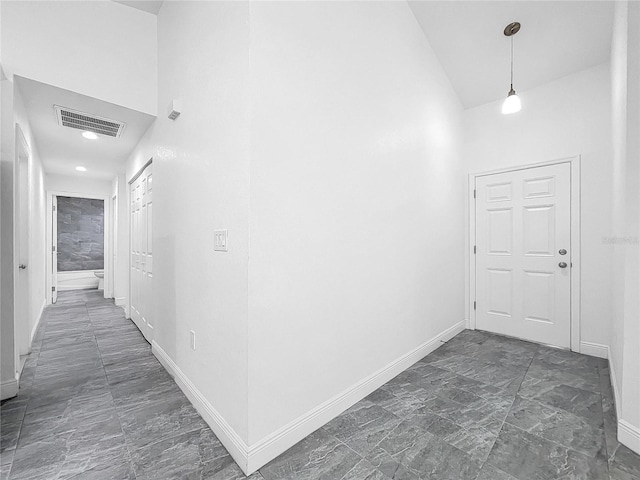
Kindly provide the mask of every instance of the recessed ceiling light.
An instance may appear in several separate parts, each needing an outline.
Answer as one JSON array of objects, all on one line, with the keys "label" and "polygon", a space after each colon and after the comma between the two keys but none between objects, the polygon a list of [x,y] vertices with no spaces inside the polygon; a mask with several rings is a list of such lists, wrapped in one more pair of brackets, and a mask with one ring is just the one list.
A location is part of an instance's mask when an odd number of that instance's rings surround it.
[{"label": "recessed ceiling light", "polygon": [[75,169],[78,171],[82,172],[86,172],[88,170],[85,167],[81,166],[77,166]]},{"label": "recessed ceiling light", "polygon": [[89,131],[85,131],[81,134],[84,138],[93,140],[98,139],[98,135],[96,133]]}]

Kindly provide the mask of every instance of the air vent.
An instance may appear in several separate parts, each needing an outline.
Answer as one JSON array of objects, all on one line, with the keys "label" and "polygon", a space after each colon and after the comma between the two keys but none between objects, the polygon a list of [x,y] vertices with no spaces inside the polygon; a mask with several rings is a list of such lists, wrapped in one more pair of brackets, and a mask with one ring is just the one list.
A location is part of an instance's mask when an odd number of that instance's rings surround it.
[{"label": "air vent", "polygon": [[89,131],[108,136],[118,138],[122,135],[126,125],[125,123],[91,114],[70,109],[56,105],[54,105],[57,119],[59,125],[82,130]]}]

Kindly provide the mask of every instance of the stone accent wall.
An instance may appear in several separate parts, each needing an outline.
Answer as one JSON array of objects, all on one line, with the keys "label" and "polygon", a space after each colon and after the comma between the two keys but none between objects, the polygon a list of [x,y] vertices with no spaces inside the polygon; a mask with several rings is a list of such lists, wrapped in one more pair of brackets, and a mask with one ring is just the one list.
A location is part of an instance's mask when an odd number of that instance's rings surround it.
[{"label": "stone accent wall", "polygon": [[104,268],[104,200],[58,196],[57,201],[58,208],[57,219],[57,227],[58,271],[96,270]]}]

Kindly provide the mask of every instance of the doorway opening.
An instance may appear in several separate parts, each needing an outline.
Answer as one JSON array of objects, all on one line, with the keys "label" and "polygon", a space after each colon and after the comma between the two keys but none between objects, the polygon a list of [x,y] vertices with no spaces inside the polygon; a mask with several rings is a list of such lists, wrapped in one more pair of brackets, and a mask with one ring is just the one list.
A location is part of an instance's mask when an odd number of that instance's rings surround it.
[{"label": "doorway opening", "polygon": [[90,289],[102,290],[105,298],[111,296],[105,287],[111,281],[112,271],[110,261],[111,248],[110,233],[111,228],[110,215],[110,198],[81,193],[49,191],[48,195],[50,208],[48,235],[52,253],[48,262],[50,303],[56,303],[58,291]]}]

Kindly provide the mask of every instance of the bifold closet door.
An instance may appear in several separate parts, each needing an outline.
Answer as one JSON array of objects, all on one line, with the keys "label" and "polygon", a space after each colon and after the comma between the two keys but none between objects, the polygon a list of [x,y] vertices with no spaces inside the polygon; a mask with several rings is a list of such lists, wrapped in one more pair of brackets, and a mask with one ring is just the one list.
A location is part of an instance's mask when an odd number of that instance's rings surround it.
[{"label": "bifold closet door", "polygon": [[153,257],[152,252],[152,220],[153,212],[152,189],[152,165],[148,165],[131,185],[131,197],[130,258],[130,297],[131,317],[148,341],[153,341],[152,300]]}]

